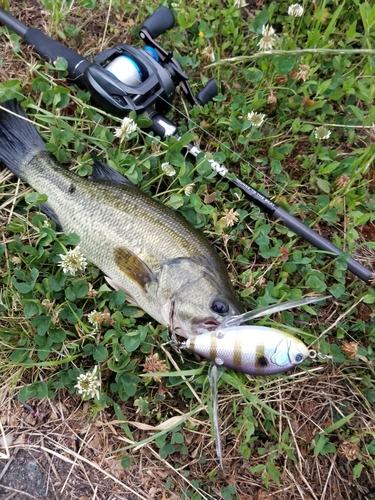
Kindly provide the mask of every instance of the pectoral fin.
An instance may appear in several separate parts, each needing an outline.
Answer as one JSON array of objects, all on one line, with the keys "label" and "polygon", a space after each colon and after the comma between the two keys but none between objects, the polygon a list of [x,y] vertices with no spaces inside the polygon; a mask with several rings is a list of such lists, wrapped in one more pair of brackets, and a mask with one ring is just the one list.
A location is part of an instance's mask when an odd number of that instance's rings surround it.
[{"label": "pectoral fin", "polygon": [[114,259],[117,266],[127,277],[129,279],[133,281],[145,291],[146,291],[146,285],[151,282],[157,282],[156,278],[147,264],[133,253],[124,247],[117,247],[114,251]]}]

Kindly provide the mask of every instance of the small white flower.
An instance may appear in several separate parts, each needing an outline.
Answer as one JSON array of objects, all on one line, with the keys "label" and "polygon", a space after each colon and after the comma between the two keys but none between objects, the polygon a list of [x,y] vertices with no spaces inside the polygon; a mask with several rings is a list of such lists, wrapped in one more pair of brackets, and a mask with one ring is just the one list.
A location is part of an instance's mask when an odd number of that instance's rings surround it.
[{"label": "small white flower", "polygon": [[176,174],[176,171],[172,165],[171,165],[167,162],[163,163],[162,162],[161,167],[162,171],[168,176],[172,176]]},{"label": "small white flower", "polygon": [[183,189],[186,196],[191,196],[191,195],[194,191],[194,183],[190,183],[190,184],[185,185]]},{"label": "small white flower", "polygon": [[100,316],[101,318],[101,313],[95,310],[94,310],[88,314],[88,322],[94,326],[94,328],[98,328],[99,322]]},{"label": "small white flower", "polygon": [[242,8],[246,6],[248,4],[246,0],[234,0],[234,6],[238,8]]},{"label": "small white flower", "polygon": [[325,140],[329,139],[330,135],[331,135],[331,131],[325,127],[323,126],[319,126],[321,127],[317,127],[314,132],[315,138],[319,140]]},{"label": "small white flower", "polygon": [[84,271],[87,265],[87,261],[81,252],[79,245],[75,248],[70,250],[65,254],[59,254],[61,261],[58,265],[62,267],[65,274],[69,273],[75,275],[79,271]]},{"label": "small white flower", "polygon": [[136,131],[137,130],[137,126],[136,122],[132,119],[128,117],[125,117],[122,121],[121,127],[115,128],[115,130],[114,135],[122,141],[125,139],[129,139],[132,133]]},{"label": "small white flower", "polygon": [[249,120],[253,127],[260,127],[263,123],[266,117],[266,115],[252,111],[251,112],[247,114],[247,120]]},{"label": "small white flower", "polygon": [[232,227],[238,220],[238,216],[239,216],[238,212],[233,209],[227,210],[229,209],[224,209],[224,213],[225,213],[224,217],[223,217],[219,220],[222,221],[225,223],[226,227]]},{"label": "small white flower", "polygon": [[93,370],[88,372],[84,374],[79,375],[77,379],[77,384],[73,387],[77,388],[78,394],[82,395],[83,398],[87,397],[92,398],[96,397],[98,400],[100,396],[99,393],[100,382],[99,378],[96,377],[96,373],[98,369],[98,366],[95,366]]},{"label": "small white flower", "polygon": [[209,62],[215,62],[215,56],[214,51],[211,45],[209,45],[204,49],[202,51],[202,57]]},{"label": "small white flower", "polygon": [[275,38],[274,36],[275,32],[271,25],[264,25],[262,29],[262,37],[260,41],[259,41],[257,45],[259,46],[260,50],[272,50],[276,39]]},{"label": "small white flower", "polygon": [[300,64],[297,68],[293,75],[296,80],[303,80],[304,82],[308,79],[310,72],[310,66],[302,64]]},{"label": "small white flower", "polygon": [[299,4],[293,4],[289,6],[288,11],[288,15],[292,16],[293,17],[302,17],[304,10],[303,6]]}]

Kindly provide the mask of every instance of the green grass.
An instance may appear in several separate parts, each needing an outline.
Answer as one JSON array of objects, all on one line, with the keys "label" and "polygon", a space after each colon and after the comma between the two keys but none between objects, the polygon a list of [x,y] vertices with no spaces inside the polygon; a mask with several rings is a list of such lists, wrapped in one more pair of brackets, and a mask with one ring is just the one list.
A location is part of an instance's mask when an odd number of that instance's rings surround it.
[{"label": "green grass", "polygon": [[[127,444],[118,441],[112,450],[126,468],[138,469],[137,447],[158,458],[157,465],[165,471],[165,489],[179,498],[257,498],[264,490],[278,498],[373,498],[375,449],[374,416],[375,388],[373,363],[375,359],[374,288],[347,272],[344,258],[332,260],[247,202],[242,192],[214,174],[204,159],[195,164],[172,139],[163,142],[142,130],[121,145],[113,134],[120,121],[89,103],[89,94],[65,83],[63,62],[56,68],[39,60],[19,38],[2,28],[1,101],[17,96],[37,125],[51,153],[84,176],[91,172],[90,152],[94,152],[152,196],[182,213],[190,223],[203,230],[222,256],[246,310],[312,294],[331,294],[333,300],[307,308],[282,313],[259,324],[280,325],[334,360],[307,363],[292,374],[259,379],[228,371],[220,379],[220,410],[226,477],[220,473],[211,436],[207,366],[160,345],[168,341],[168,332],[141,311],[125,302],[123,293],[109,290],[99,270],[90,265],[80,276],[63,275],[58,256],[77,242],[75,237],[58,233],[36,206],[42,199],[4,170],[0,172],[0,366],[0,385],[5,399],[20,391],[19,399],[35,401],[63,393],[75,397],[77,376],[99,364],[102,385],[99,401],[90,400],[90,417],[102,421],[104,409],[116,419]],[[225,92],[203,107],[189,108],[178,95],[169,116],[208,153],[259,190],[369,267],[373,266],[375,231],[374,150],[375,130],[375,6],[360,0],[304,2],[305,12],[299,19],[288,16],[286,2],[266,2],[260,7],[198,1],[174,4],[176,27],[160,37],[160,43],[180,60],[195,93],[213,76],[223,81]],[[119,0],[107,4],[92,2],[43,1],[44,13],[27,20],[89,58],[98,51],[124,42],[142,48],[136,29],[158,6],[149,0],[137,5]],[[158,380],[143,376],[146,358],[156,354],[171,374]],[[258,44],[265,24],[271,24],[276,32],[274,51],[259,52]],[[266,115],[263,125],[255,128],[246,117],[252,111]],[[104,314],[97,329],[87,319],[93,309]],[[328,129],[330,137],[319,141],[314,134],[318,126]],[[164,175],[161,165],[168,161],[176,171],[175,176]],[[20,20],[26,22],[22,9],[5,5]],[[226,223],[230,209],[238,213],[233,227]],[[152,435],[141,425],[151,425]],[[162,428],[166,420],[172,428]]]}]

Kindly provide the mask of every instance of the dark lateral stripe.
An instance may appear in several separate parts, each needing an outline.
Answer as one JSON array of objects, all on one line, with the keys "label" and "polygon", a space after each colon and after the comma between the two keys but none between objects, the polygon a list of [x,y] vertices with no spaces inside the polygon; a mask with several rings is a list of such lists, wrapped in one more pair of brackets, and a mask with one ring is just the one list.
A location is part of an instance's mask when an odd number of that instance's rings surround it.
[{"label": "dark lateral stripe", "polygon": [[238,337],[237,336],[234,340],[233,351],[233,362],[234,366],[239,368],[239,370],[242,366],[242,346],[240,341]]},{"label": "dark lateral stripe", "polygon": [[211,343],[210,341],[209,354],[209,359],[214,360],[217,356],[217,350],[218,352],[217,344],[217,340],[216,335],[211,335],[210,337]]}]

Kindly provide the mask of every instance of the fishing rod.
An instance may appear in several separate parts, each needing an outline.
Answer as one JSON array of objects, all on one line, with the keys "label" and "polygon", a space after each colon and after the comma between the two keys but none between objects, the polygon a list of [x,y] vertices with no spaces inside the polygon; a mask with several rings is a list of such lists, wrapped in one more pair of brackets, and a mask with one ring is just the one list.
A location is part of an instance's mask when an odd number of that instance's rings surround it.
[{"label": "fishing rod", "polygon": [[[179,87],[190,104],[204,105],[215,97],[219,90],[216,82],[213,78],[195,97],[188,83],[188,77],[172,53],[165,50],[155,41],[157,37],[174,26],[174,16],[171,10],[162,6],[143,22],[139,35],[146,45],[142,50],[128,45],[121,45],[102,51],[94,57],[92,62],[71,49],[53,39],[38,29],[26,26],[6,11],[0,8],[0,21],[12,31],[16,33],[40,55],[52,64],[59,58],[64,58],[67,62],[68,80],[89,92],[96,104],[105,111],[122,118],[134,110],[137,114],[146,113],[153,123],[147,129],[163,139],[169,136],[181,140],[177,125],[164,115],[171,109],[177,86]],[[250,202],[256,205],[264,212],[278,220],[295,233],[319,249],[324,251],[334,258],[345,252],[339,248],[241,179],[223,165],[212,159],[208,159],[212,169],[242,191]],[[359,278],[370,285],[374,283],[375,274],[352,257],[345,260],[348,269]],[[196,159],[203,151],[192,143],[183,146]]]}]

